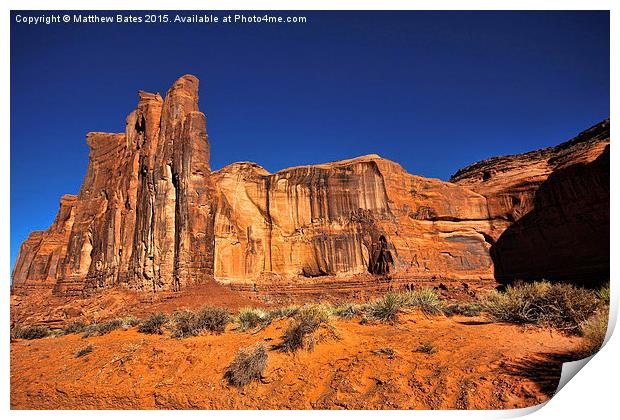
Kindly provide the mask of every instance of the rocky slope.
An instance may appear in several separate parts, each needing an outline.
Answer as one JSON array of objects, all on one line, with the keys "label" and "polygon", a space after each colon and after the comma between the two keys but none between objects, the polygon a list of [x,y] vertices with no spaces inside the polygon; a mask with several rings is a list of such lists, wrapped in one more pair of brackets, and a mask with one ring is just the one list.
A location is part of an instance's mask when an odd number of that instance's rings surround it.
[{"label": "rocky slope", "polygon": [[[89,133],[86,140],[91,149],[88,171],[78,196],[64,196],[56,220],[46,232],[35,232],[23,243],[13,271],[13,291],[52,287],[58,295],[72,295],[115,286],[146,291],[177,291],[215,278],[224,282],[270,285],[289,283],[294,278],[317,284],[326,276],[388,275],[396,279],[438,279],[478,281],[519,277],[534,278],[550,273],[559,278],[577,273],[588,278],[601,278],[609,266],[609,163],[603,152],[609,144],[609,121],[605,121],[568,142],[554,148],[480,162],[458,172],[450,182],[410,175],[397,164],[374,155],[319,165],[290,168],[271,174],[252,162],[235,163],[211,174],[204,114],[198,112],[198,79],[187,74],[176,81],[165,97],[141,91],[137,108],[127,117],[125,134]],[[530,255],[555,246],[552,258],[529,266]],[[585,241],[583,256],[567,266],[563,260],[574,255],[575,245]]]}]

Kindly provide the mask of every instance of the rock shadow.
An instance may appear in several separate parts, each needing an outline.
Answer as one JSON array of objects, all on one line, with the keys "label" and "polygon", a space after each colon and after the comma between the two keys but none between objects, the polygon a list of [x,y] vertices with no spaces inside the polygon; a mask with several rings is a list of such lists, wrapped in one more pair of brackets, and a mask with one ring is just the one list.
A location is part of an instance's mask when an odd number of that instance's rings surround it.
[{"label": "rock shadow", "polygon": [[538,353],[522,359],[505,363],[498,369],[498,373],[503,373],[515,377],[528,379],[534,382],[539,387],[540,391],[550,398],[555,394],[559,383],[563,363],[578,360],[582,357],[577,353],[569,352],[567,353]]},{"label": "rock shadow", "polygon": [[596,160],[586,164],[576,164],[557,170],[540,186],[535,195],[533,209],[509,227],[492,246],[490,253],[494,264],[496,281],[505,284],[518,280],[532,281],[543,279],[554,281],[566,281],[591,287],[600,285],[609,280],[610,266],[610,168],[609,145]]}]

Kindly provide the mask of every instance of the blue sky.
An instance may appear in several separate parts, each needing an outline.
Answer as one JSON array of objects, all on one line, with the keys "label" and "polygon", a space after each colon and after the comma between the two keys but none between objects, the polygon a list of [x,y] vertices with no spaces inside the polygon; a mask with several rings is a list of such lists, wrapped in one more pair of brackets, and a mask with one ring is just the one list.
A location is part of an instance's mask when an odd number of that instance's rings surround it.
[{"label": "blue sky", "polygon": [[490,156],[518,153],[560,143],[609,116],[609,14],[605,12],[289,12],[309,18],[306,24],[265,25],[81,24],[29,25],[15,23],[15,14],[40,16],[41,12],[13,12],[11,22],[11,267],[21,244],[30,231],[46,229],[53,220],[62,194],[77,193],[87,168],[88,152],[84,137],[88,131],[123,132],[125,116],[136,106],[138,89],[164,93],[176,78],[189,72],[201,79],[200,108],[206,115],[214,170],[236,161],[254,161],[271,171],[302,164],[318,163],[374,153],[401,163],[410,173],[447,180],[457,169]]}]

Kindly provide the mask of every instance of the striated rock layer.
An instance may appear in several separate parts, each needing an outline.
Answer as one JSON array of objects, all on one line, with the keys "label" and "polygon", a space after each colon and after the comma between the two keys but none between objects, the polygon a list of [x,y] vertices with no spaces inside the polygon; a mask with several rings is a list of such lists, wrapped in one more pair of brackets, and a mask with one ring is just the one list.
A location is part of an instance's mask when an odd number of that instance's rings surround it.
[{"label": "striated rock layer", "polygon": [[320,284],[320,277],[366,274],[402,279],[501,280],[542,276],[600,278],[609,272],[609,163],[608,159],[609,121],[605,121],[558,147],[480,162],[457,172],[449,182],[410,175],[400,165],[373,155],[325,164],[290,168],[272,174],[252,162],[235,163],[212,173],[209,166],[209,148],[204,115],[198,111],[198,79],[187,74],[176,81],[164,97],[140,91],[138,107],[127,117],[125,133],[89,133],[86,140],[90,148],[89,167],[78,196],[64,195],[56,220],[46,232],[33,232],[21,247],[13,272],[13,291],[52,287],[57,294],[71,295],[119,285],[142,291],[178,290],[216,278],[224,282],[275,285],[297,279]]},{"label": "striated rock layer", "polygon": [[22,246],[13,273],[13,288],[29,287],[52,284],[56,292],[69,294],[117,285],[143,290],[177,290],[213,274],[213,220],[215,213],[213,191],[210,180],[209,152],[204,115],[198,111],[198,79],[187,74],[176,81],[163,100],[159,94],[140,92],[138,107],[127,117],[125,134],[89,133],[86,138],[90,149],[88,170],[78,196],[65,196],[61,202],[61,209],[53,225],[45,232],[33,232]]}]

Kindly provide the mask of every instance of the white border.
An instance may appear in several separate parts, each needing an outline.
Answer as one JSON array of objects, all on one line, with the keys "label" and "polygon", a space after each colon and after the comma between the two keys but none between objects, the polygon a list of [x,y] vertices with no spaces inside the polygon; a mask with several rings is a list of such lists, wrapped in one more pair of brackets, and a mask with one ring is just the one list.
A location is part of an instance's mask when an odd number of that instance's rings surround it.
[{"label": "white border", "polygon": [[[2,105],[0,116],[0,128],[4,135],[0,148],[0,195],[3,199],[0,208],[1,221],[0,225],[1,249],[0,270],[6,280],[2,301],[0,328],[3,340],[0,376],[0,400],[4,409],[9,410],[9,387],[10,383],[8,329],[9,322],[10,232],[9,226],[10,134],[9,120],[10,98],[9,58],[10,9],[21,10],[186,10],[611,10],[611,51],[615,52],[611,57],[611,119],[615,121],[618,111],[619,86],[617,80],[620,70],[618,63],[620,56],[619,46],[620,2],[608,0],[575,1],[525,0],[521,1],[479,0],[470,1],[460,0],[415,1],[389,0],[376,1],[304,0],[288,3],[280,0],[248,1],[219,1],[177,0],[170,2],[160,0],[110,1],[88,4],[83,0],[58,0],[51,4],[41,0],[3,1],[3,13],[0,48],[2,63],[1,81]],[[576,380],[570,381],[543,409],[534,413],[531,418],[588,419],[604,419],[617,417],[617,387],[619,346],[617,337],[612,337],[607,344],[578,375]],[[142,417],[178,415],[193,417],[212,416],[238,418],[249,414],[255,419],[300,417],[361,418],[370,415],[374,417],[431,417],[453,418],[473,415],[477,418],[511,417],[525,414],[536,409],[523,410],[460,412],[451,411],[435,412],[422,411],[327,412],[308,411],[296,412],[279,411],[245,412],[241,411],[199,412],[126,412],[119,411],[97,412],[63,412],[58,414],[71,418],[107,414],[123,417]],[[617,288],[618,274],[616,241],[619,231],[613,216],[611,222],[612,254],[611,274],[612,282],[612,306],[611,323],[615,325],[618,311],[618,297]],[[612,199],[612,215],[618,210],[617,188],[618,171],[614,169],[617,162],[616,155],[611,153]],[[57,414],[52,411],[26,412],[10,410],[9,415],[51,418]]]}]

